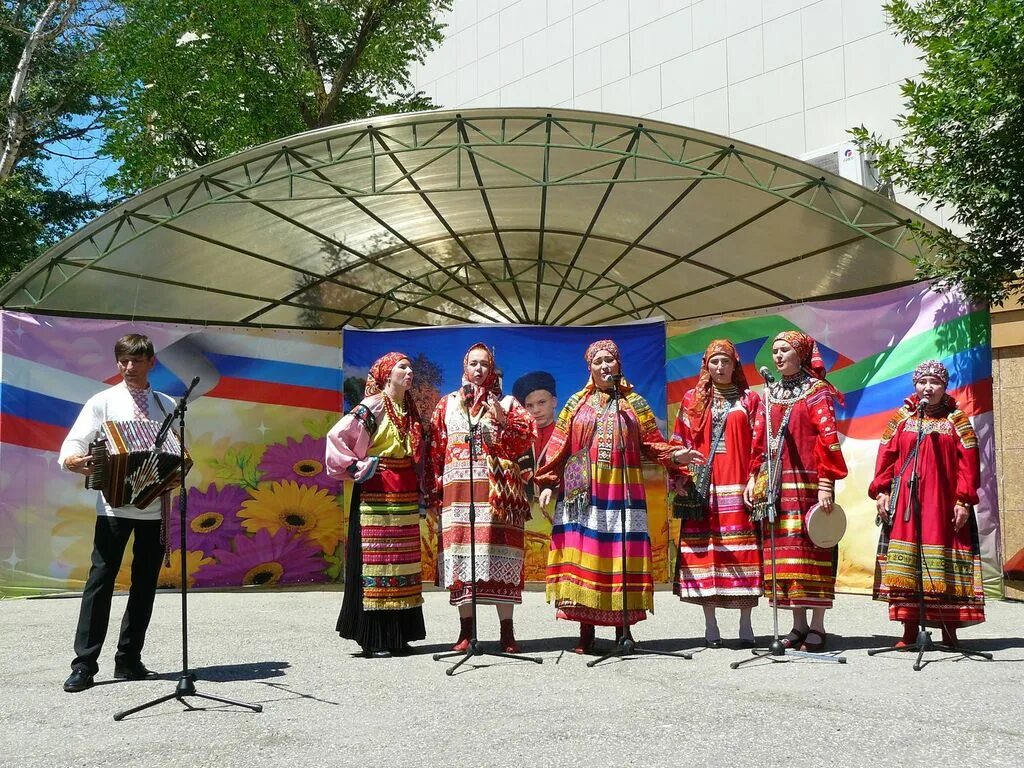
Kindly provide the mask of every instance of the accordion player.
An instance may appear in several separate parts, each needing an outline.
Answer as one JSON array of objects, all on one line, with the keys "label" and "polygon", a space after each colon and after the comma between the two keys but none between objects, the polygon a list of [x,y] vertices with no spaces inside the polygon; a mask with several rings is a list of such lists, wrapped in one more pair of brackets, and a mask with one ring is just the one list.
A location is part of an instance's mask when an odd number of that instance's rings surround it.
[{"label": "accordion player", "polygon": [[[180,475],[181,445],[174,430],[168,431],[162,446],[158,449],[155,444],[161,425],[154,421],[139,419],[102,422],[97,438],[89,444],[89,461],[93,471],[85,479],[85,488],[100,491],[109,505],[114,508],[131,505],[139,509],[145,509],[178,482]],[[186,450],[185,457],[185,472],[192,466],[192,461]]]}]

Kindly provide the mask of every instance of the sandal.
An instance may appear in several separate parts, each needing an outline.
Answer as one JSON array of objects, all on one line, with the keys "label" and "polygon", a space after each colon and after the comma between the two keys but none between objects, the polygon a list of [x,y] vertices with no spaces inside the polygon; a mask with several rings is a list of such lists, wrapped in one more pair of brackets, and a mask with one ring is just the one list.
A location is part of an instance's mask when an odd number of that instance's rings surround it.
[{"label": "sandal", "polygon": [[[805,640],[799,649],[804,652],[816,653],[824,651],[827,646],[827,634],[825,631],[811,630],[805,635]],[[820,637],[820,642],[808,642],[806,638],[812,636]]]},{"label": "sandal", "polygon": [[800,631],[793,628],[786,636],[781,639],[781,644],[787,649],[795,649],[800,648],[808,633],[805,631]]}]

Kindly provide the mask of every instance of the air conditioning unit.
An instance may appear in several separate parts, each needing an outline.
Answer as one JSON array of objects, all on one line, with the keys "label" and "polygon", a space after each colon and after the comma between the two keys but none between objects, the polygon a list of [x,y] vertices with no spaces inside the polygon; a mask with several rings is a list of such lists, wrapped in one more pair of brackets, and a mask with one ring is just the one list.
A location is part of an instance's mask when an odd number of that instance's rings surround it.
[{"label": "air conditioning unit", "polygon": [[864,186],[893,200],[894,196],[891,184],[879,176],[873,157],[863,154],[855,143],[845,142],[806,153],[799,158],[812,165]]}]

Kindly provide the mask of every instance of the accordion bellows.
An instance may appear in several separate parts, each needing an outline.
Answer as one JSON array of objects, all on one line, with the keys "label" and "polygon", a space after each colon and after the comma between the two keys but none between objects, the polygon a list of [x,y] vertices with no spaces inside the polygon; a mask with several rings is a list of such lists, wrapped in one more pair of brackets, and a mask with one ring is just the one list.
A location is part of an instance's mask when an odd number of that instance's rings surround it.
[{"label": "accordion bellows", "polygon": [[[172,430],[167,433],[166,438],[159,450],[155,450],[155,443],[161,424],[148,420],[130,420],[126,421],[107,421],[102,424],[99,436],[90,444],[89,453],[93,468],[85,483],[86,488],[100,491],[109,505],[115,508],[131,505],[139,509],[146,509],[161,495],[166,492],[178,481],[181,447],[176,433]],[[186,473],[193,464],[186,451],[185,458]]]}]

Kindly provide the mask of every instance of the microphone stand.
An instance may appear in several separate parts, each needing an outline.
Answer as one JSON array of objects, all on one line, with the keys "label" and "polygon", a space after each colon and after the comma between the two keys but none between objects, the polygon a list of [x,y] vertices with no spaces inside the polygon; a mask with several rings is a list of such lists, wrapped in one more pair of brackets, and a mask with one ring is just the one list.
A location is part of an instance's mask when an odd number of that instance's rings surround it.
[{"label": "microphone stand", "polygon": [[[602,656],[587,663],[589,669],[606,660],[615,657],[622,658],[647,654],[692,660],[692,653],[660,651],[640,647],[632,637],[628,616],[627,524],[627,507],[631,506],[628,479],[626,475],[626,460],[625,441],[621,438],[624,433],[621,422],[622,415],[619,406],[619,383],[622,375],[613,375],[612,384],[615,414],[615,422],[613,426],[613,439],[617,433],[620,458],[622,498],[620,513],[621,541],[620,552],[620,571],[622,582],[621,632],[614,647]],[[595,424],[595,430],[600,425]]]},{"label": "microphone stand", "polygon": [[[919,629],[915,645],[917,656],[913,667],[914,671],[921,671],[927,662],[922,662],[923,654],[929,651],[941,651],[958,653],[966,657],[977,656],[991,661],[993,657],[990,653],[965,649],[958,644],[951,646],[934,642],[926,625],[926,603],[924,585],[923,530],[920,498],[920,487],[919,462],[924,433],[923,425],[926,402],[923,398],[918,405],[918,427],[916,434],[911,476],[908,483],[909,501],[904,517],[906,523],[912,515],[914,520],[916,587],[918,606],[918,619]],[[870,657],[882,653],[909,649],[894,646],[872,649],[867,652]]]},{"label": "microphone stand", "polygon": [[162,446],[175,416],[178,417],[179,451],[179,476],[178,480],[179,500],[180,544],[182,651],[182,669],[178,679],[175,691],[113,715],[114,721],[120,721],[128,716],[175,698],[188,710],[198,709],[185,701],[185,697],[196,697],[229,705],[242,707],[257,712],[262,712],[262,705],[244,703],[225,698],[197,692],[195,685],[196,675],[190,670],[188,661],[187,582],[186,538],[187,534],[187,496],[185,486],[185,416],[188,396],[199,381],[199,377],[195,377],[172,413],[167,415],[155,442],[154,452]]},{"label": "microphone stand", "polygon": [[471,596],[472,620],[471,625],[472,629],[468,647],[465,651],[455,651],[433,655],[433,661],[439,661],[458,656],[463,657],[452,666],[445,670],[446,676],[452,676],[458,668],[475,656],[490,656],[528,661],[540,664],[544,661],[540,658],[503,652],[485,651],[478,643],[478,613],[476,567],[476,516],[474,468],[475,452],[480,421],[474,423],[469,406],[465,405],[465,409],[469,428],[469,474],[470,496],[469,511],[470,533],[470,577],[472,585]]},{"label": "microphone stand", "polygon": [[759,371],[765,381],[763,402],[764,406],[766,455],[768,482],[768,495],[765,519],[768,523],[771,560],[773,639],[765,649],[752,649],[752,658],[730,663],[730,668],[734,670],[750,662],[765,658],[775,663],[784,663],[792,660],[786,657],[803,658],[816,661],[846,664],[846,657],[828,654],[814,653],[788,648],[784,645],[779,636],[776,542],[777,498],[781,499],[781,457],[782,443],[781,439],[774,455],[771,443],[771,401],[770,384],[774,382],[774,377],[768,372],[767,367],[762,367]]}]

